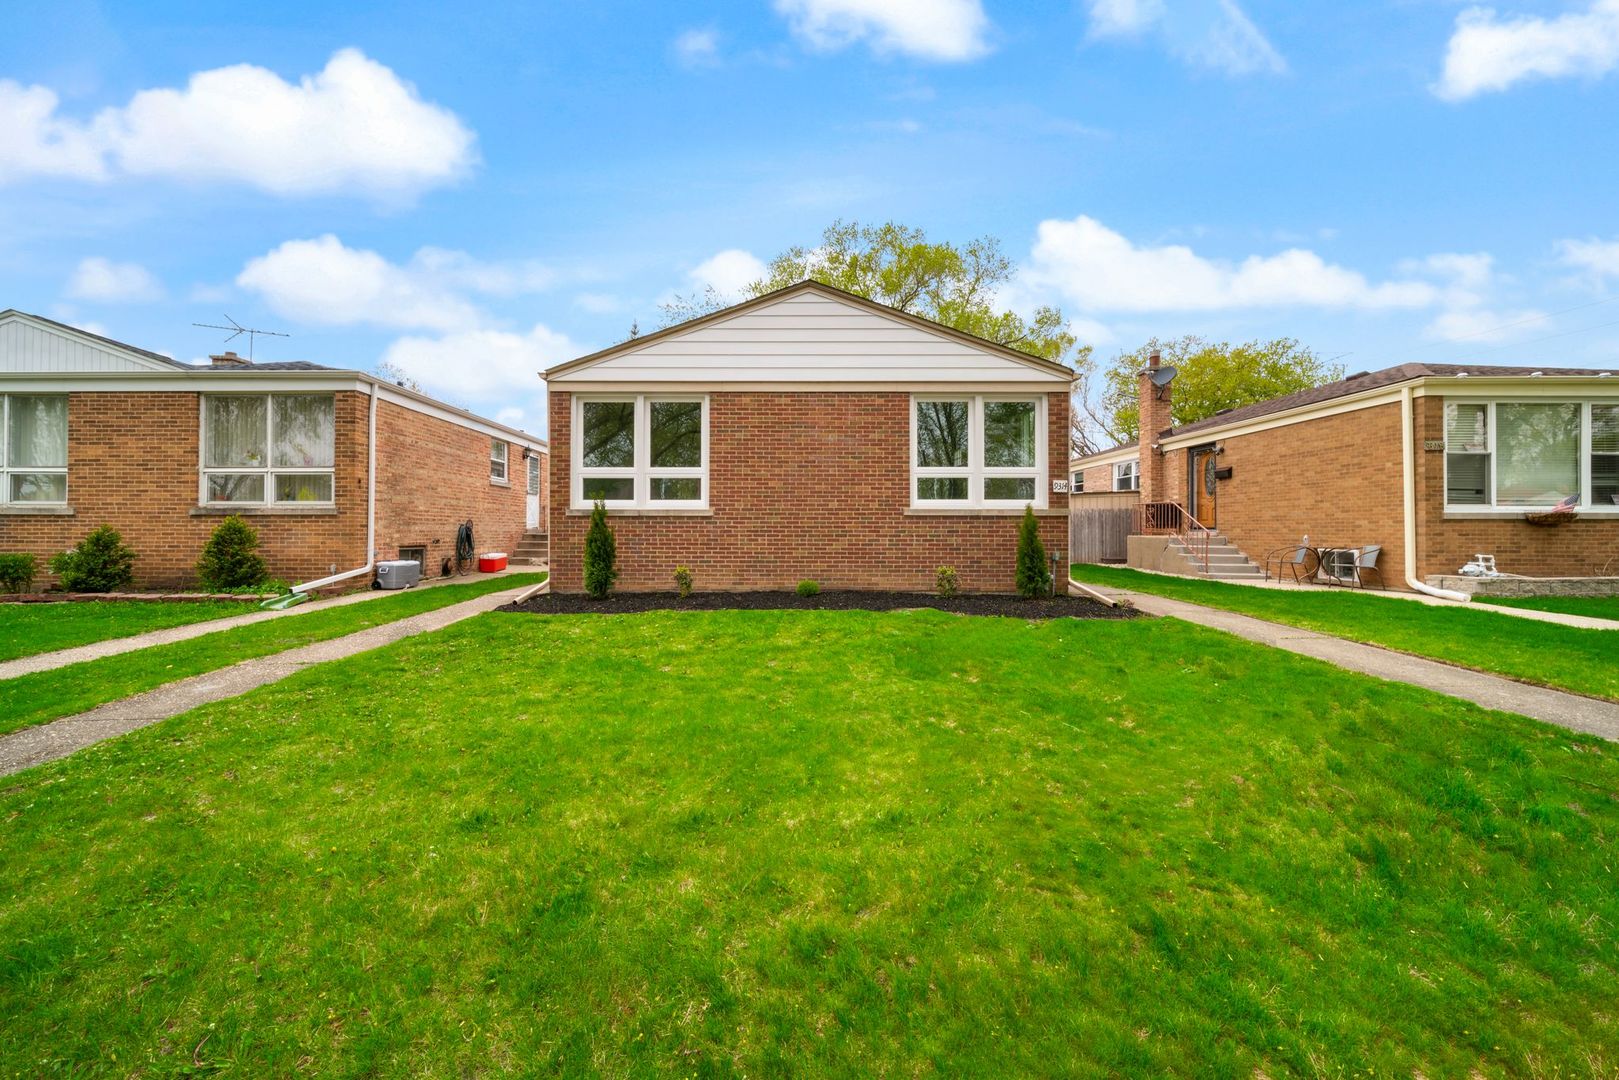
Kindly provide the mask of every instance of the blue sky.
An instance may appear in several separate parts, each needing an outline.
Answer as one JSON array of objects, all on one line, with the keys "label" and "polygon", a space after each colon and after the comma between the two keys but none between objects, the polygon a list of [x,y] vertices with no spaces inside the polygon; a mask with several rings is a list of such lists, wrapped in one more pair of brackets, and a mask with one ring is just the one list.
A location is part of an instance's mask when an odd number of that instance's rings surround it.
[{"label": "blue sky", "polygon": [[1499,0],[1494,11],[1438,0],[1332,3],[1297,0],[769,0],[708,4],[475,4],[102,5],[69,2],[12,8],[0,50],[0,304],[59,318],[191,361],[220,348],[219,334],[189,325],[230,317],[293,335],[259,342],[259,357],[368,368],[389,357],[442,397],[543,432],[543,388],[533,371],[657,323],[659,299],[709,283],[734,290],[759,261],[794,243],[811,244],[832,219],[901,220],[944,240],[996,235],[1021,269],[1006,304],[1057,303],[1102,357],[1152,336],[1295,337],[1353,370],[1412,360],[1607,366],[1619,364],[1619,0]]}]

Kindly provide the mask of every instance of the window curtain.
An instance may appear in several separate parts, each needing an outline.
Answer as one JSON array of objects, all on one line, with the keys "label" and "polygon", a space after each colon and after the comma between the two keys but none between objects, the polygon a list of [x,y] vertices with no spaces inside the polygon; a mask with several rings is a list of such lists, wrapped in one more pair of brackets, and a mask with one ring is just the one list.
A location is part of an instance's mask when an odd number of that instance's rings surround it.
[{"label": "window curtain", "polygon": [[15,395],[10,398],[10,425],[6,460],[11,468],[64,468],[67,463],[67,398],[62,396]]},{"label": "window curtain", "polygon": [[1577,492],[1579,488],[1580,406],[1573,403],[1532,404],[1502,403],[1497,405],[1497,506],[1550,506]]},{"label": "window curtain", "polygon": [[335,398],[324,395],[274,396],[274,432],[273,465],[278,467],[301,468],[331,468],[334,462],[335,432]]},{"label": "window curtain", "polygon": [[1619,405],[1592,405],[1591,412],[1592,456],[1591,460],[1592,504],[1602,506],[1619,506]]},{"label": "window curtain", "polygon": [[265,398],[261,396],[211,396],[205,399],[207,404],[207,444],[206,466],[210,468],[263,468],[266,463],[266,427]]}]

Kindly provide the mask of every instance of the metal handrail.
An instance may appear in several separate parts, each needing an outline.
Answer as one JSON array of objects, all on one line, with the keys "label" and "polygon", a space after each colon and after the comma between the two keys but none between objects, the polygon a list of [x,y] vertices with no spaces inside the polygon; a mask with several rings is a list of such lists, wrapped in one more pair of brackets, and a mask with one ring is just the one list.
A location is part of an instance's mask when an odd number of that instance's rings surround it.
[{"label": "metal handrail", "polygon": [[1200,564],[1205,575],[1210,572],[1210,550],[1213,532],[1204,526],[1180,504],[1175,502],[1149,502],[1138,505],[1135,514],[1138,535],[1172,535],[1179,539],[1191,557]]}]

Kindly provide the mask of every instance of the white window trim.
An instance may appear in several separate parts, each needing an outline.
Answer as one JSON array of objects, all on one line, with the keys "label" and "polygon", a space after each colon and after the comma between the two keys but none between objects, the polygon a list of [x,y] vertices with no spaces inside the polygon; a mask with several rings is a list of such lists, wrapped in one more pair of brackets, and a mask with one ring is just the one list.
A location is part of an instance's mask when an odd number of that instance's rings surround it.
[{"label": "white window trim", "polygon": [[[603,500],[607,509],[672,510],[708,509],[711,486],[709,479],[710,447],[710,396],[703,394],[666,394],[605,393],[601,394],[574,394],[571,406],[570,508],[588,511],[595,504],[582,496],[585,478],[629,478],[633,480],[632,498],[628,500]],[[633,467],[588,467],[583,466],[583,408],[586,403],[633,402]],[[651,405],[666,402],[701,403],[701,448],[700,465],[696,467],[651,467]],[[653,479],[695,478],[701,481],[701,498],[694,500],[653,500],[650,494]]]},{"label": "white window trim", "polygon": [[[1112,489],[1114,493],[1125,492],[1140,492],[1139,459],[1115,463],[1112,467]],[[1121,482],[1128,479],[1128,483],[1121,486]]]},{"label": "white window trim", "polygon": [[[490,482],[495,483],[509,483],[509,443],[503,439],[492,437],[490,451]],[[498,463],[501,472],[495,473],[495,467]]]},{"label": "white window trim", "polygon": [[1618,405],[1614,400],[1570,397],[1530,397],[1466,398],[1449,396],[1443,399],[1443,405],[1484,405],[1486,409],[1486,452],[1476,456],[1486,456],[1488,460],[1488,501],[1481,504],[1453,504],[1449,502],[1449,447],[1447,426],[1441,409],[1441,438],[1444,443],[1441,489],[1445,514],[1453,516],[1477,515],[1498,517],[1504,513],[1516,514],[1542,512],[1553,509],[1553,505],[1502,505],[1497,502],[1499,478],[1497,447],[1497,405],[1530,404],[1546,405],[1573,404],[1579,407],[1578,483],[1581,498],[1576,508],[1578,513],[1602,516],[1619,516],[1619,505],[1602,505],[1593,503],[1591,434],[1593,405]]},{"label": "white window trim", "polygon": [[[67,394],[33,393],[12,394],[4,393],[0,395],[0,505],[23,507],[62,507],[68,505],[68,469],[66,465],[59,467],[12,466],[9,460],[10,436],[10,415],[11,399],[15,396],[38,397],[59,397],[66,401]],[[60,500],[27,500],[11,501],[11,478],[14,473],[62,475],[64,479],[64,497]]]},{"label": "white window trim", "polygon": [[1069,490],[1070,494],[1075,494],[1084,493],[1084,470],[1072,471],[1070,478],[1070,486]]},{"label": "white window trim", "polygon": [[[337,488],[335,476],[337,415],[335,394],[328,392],[290,392],[236,393],[222,391],[201,393],[199,412],[199,483],[198,498],[200,506],[217,507],[291,506],[307,508],[325,508],[335,506]],[[272,464],[274,455],[274,403],[272,399],[278,397],[329,397],[333,399],[333,451],[334,465],[329,467],[277,467]],[[266,459],[263,468],[208,467],[208,412],[210,399],[221,397],[255,397],[265,398],[266,434]],[[332,476],[332,500],[275,500],[275,475]],[[209,477],[216,475],[261,475],[264,480],[262,500],[209,500]]]},{"label": "white window trim", "polygon": [[[912,509],[1022,509],[1026,504],[1042,510],[1048,507],[1047,402],[1042,394],[970,394],[941,392],[912,395],[910,407],[910,457],[909,504]],[[1033,467],[985,467],[984,408],[985,402],[1031,402],[1035,407],[1035,463]],[[968,401],[969,453],[967,467],[922,467],[918,465],[918,405],[928,402],[953,402]],[[1022,478],[1033,476],[1035,497],[1031,500],[992,500],[982,498],[985,478],[1007,477]],[[921,477],[964,477],[968,478],[968,497],[962,500],[922,499],[917,498],[917,480]]]}]

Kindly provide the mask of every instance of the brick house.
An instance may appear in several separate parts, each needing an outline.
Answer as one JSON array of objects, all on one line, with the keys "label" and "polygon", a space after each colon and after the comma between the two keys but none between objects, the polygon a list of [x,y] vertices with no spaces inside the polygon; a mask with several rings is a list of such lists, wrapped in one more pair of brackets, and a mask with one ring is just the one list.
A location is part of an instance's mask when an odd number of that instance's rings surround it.
[{"label": "brick house", "polygon": [[[1383,547],[1380,565],[1391,588],[1453,575],[1477,553],[1494,554],[1502,572],[1529,577],[1581,577],[1619,573],[1619,371],[1411,363],[1356,375],[1327,385],[1237,409],[1179,428],[1169,423],[1174,384],[1155,385],[1150,370],[1140,377],[1141,436],[1137,445],[1070,461],[1070,470],[1089,478],[1110,460],[1132,455],[1138,460],[1141,503],[1176,506],[1254,561],[1307,535],[1316,546]],[[1574,519],[1552,528],[1525,520],[1572,497]],[[1132,563],[1154,557],[1148,544],[1131,550]]]},{"label": "brick house", "polygon": [[547,370],[554,498],[550,511],[553,587],[560,592],[582,589],[582,545],[593,500],[604,500],[617,538],[621,590],[668,590],[676,565],[691,566],[698,589],[790,588],[805,578],[829,588],[932,590],[938,566],[954,566],[966,591],[1012,591],[1018,522],[1027,503],[1039,517],[1043,543],[1060,557],[1066,543],[1066,499],[1050,497],[1064,486],[1072,370],[815,282],[804,282]]},{"label": "brick house", "polygon": [[345,584],[365,584],[371,560],[418,556],[430,576],[453,551],[457,525],[470,519],[480,550],[515,551],[528,526],[544,527],[546,441],[364,373],[305,363],[251,363],[226,352],[206,366],[189,364],[32,315],[0,311],[0,552],[29,552],[44,561],[104,523],[116,527],[136,553],[136,584],[164,588],[192,584],[200,548],[224,515],[239,514],[256,528],[271,575],[299,584],[340,574]]}]

